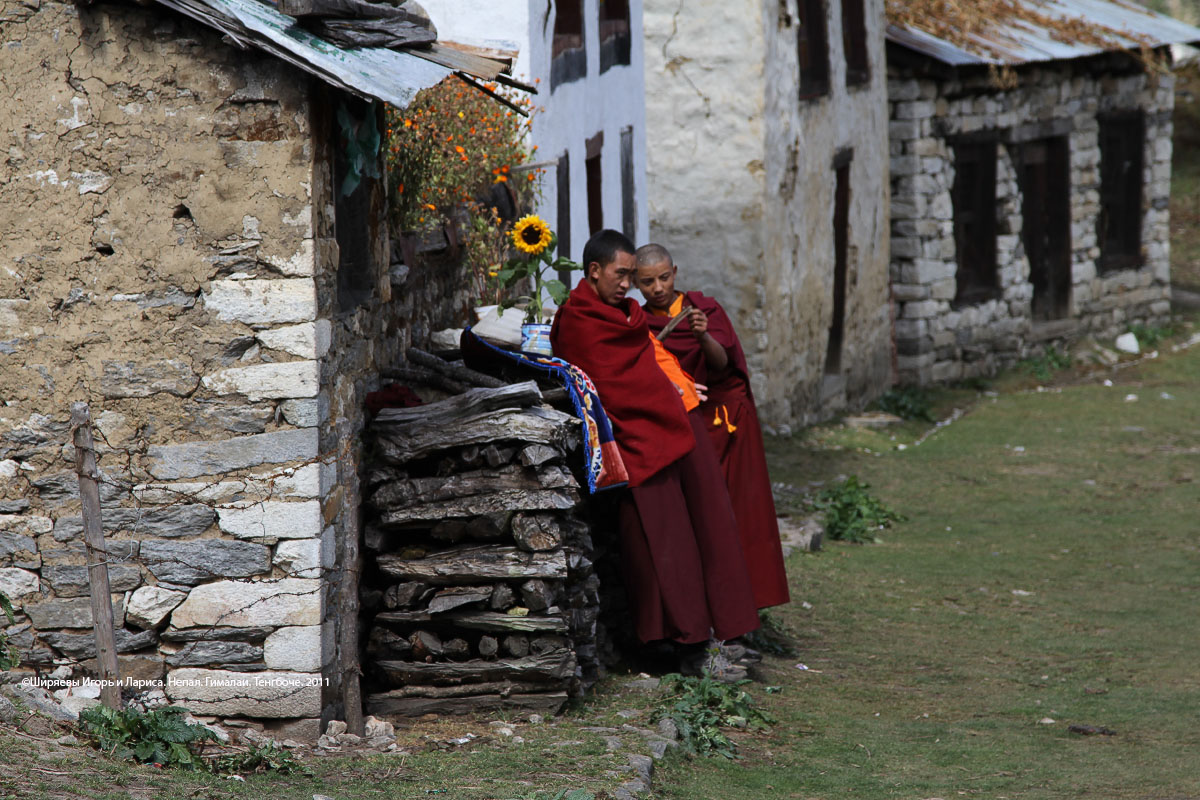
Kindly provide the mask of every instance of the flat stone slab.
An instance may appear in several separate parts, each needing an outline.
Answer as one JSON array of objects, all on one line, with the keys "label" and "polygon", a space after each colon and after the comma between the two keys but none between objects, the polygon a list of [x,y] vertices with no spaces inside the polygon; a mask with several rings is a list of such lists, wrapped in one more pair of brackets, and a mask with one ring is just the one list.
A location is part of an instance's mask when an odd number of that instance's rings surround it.
[{"label": "flat stone slab", "polygon": [[322,679],[319,674],[275,671],[243,672],[190,668],[181,668],[168,672],[165,690],[172,703],[184,706],[197,714],[240,717],[277,718],[312,717],[319,715]]},{"label": "flat stone slab", "polygon": [[178,628],[187,628],[218,625],[231,627],[273,625],[284,626],[320,624],[321,618],[321,582],[317,580],[288,578],[276,581],[247,582],[239,581],[221,581],[200,586],[192,590],[187,599],[172,613],[171,624]]},{"label": "flat stone slab", "polygon": [[[103,531],[108,534],[124,531],[147,537],[163,537],[172,538],[198,535],[204,533],[217,519],[217,513],[205,504],[188,504],[159,508],[146,509],[134,508],[102,508],[101,514]],[[82,516],[61,517],[54,525],[54,538],[58,541],[68,541],[82,536],[83,530]]]},{"label": "flat stone slab", "polygon": [[[26,604],[23,610],[37,630],[42,631],[65,628],[91,628],[93,624],[90,597],[46,601]],[[124,595],[118,594],[111,597],[115,625],[120,626],[124,621]]]},{"label": "flat stone slab", "polygon": [[[42,579],[52,587],[56,596],[61,598],[90,596],[89,570],[87,566],[58,565],[43,567],[42,572]],[[135,589],[142,584],[141,572],[136,566],[120,564],[107,564],[110,590],[114,592],[123,592]]]},{"label": "flat stone slab", "polygon": [[318,431],[313,427],[293,430],[285,430],[215,441],[205,441],[171,445],[156,445],[149,448],[149,473],[159,480],[171,480],[217,474],[269,464],[316,459],[319,453]]},{"label": "flat stone slab", "polygon": [[142,541],[140,549],[140,559],[158,580],[175,584],[194,585],[215,578],[229,578],[248,577],[269,572],[271,568],[271,549],[262,544],[221,539],[203,539],[188,541]]}]

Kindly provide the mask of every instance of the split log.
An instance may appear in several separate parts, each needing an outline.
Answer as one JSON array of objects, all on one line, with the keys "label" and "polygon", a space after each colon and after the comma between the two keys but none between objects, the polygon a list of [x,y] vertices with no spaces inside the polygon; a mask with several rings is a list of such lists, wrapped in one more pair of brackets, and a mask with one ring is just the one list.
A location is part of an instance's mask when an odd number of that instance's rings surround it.
[{"label": "split log", "polygon": [[529,638],[522,634],[514,634],[505,637],[502,642],[505,651],[511,655],[520,658],[528,655],[530,649]]},{"label": "split log", "polygon": [[504,710],[516,710],[550,716],[558,713],[567,701],[566,691],[540,693],[501,695],[477,695],[468,697],[439,699],[415,697],[407,698],[388,698],[384,695],[373,695],[368,698],[367,712],[380,718],[397,717],[418,718],[432,713],[440,716],[461,715]]},{"label": "split log", "polygon": [[416,631],[409,638],[409,642],[412,648],[413,657],[421,659],[443,655],[444,649],[441,639],[436,634],[426,631]]},{"label": "split log", "polygon": [[554,516],[549,514],[525,514],[519,513],[514,515],[511,525],[513,538],[520,549],[528,551],[543,551],[557,549],[562,543],[562,530]]},{"label": "split log", "polygon": [[505,382],[460,364],[451,363],[432,354],[412,346],[407,352],[408,361],[438,371],[454,379],[479,387],[498,388],[506,386]]},{"label": "split log", "polygon": [[367,653],[377,659],[394,658],[407,658],[412,651],[411,643],[403,637],[385,628],[375,626],[371,631],[368,637]]},{"label": "split log", "polygon": [[430,614],[440,614],[469,604],[483,602],[489,600],[491,596],[491,586],[462,586],[439,590],[430,601],[427,609]]},{"label": "split log", "polygon": [[510,524],[511,513],[507,512],[480,516],[471,520],[467,525],[467,533],[469,538],[483,540],[495,540],[503,537]]},{"label": "split log", "polygon": [[532,579],[522,584],[521,591],[524,604],[533,612],[543,611],[554,604],[557,592],[543,580]]},{"label": "split log", "polygon": [[509,463],[516,452],[516,447],[498,447],[493,444],[484,448],[483,455],[488,465],[494,469]]},{"label": "split log", "polygon": [[435,388],[456,395],[469,391],[470,385],[430,369],[414,366],[400,366],[381,370],[380,374],[384,379],[402,381],[406,385],[422,385]]},{"label": "split log", "polygon": [[574,653],[569,650],[560,650],[535,656],[491,661],[475,660],[456,662],[378,661],[377,666],[392,684],[402,686],[417,684],[452,685],[507,679],[540,682],[561,682],[574,675],[576,659]]},{"label": "split log", "polygon": [[521,449],[519,458],[521,463],[525,466],[537,466],[556,458],[560,457],[561,453],[553,448],[542,445],[528,445]]},{"label": "split log", "polygon": [[475,517],[482,515],[512,511],[569,510],[580,503],[578,492],[570,489],[560,490],[517,490],[496,491],[485,495],[476,495],[426,503],[416,506],[386,510],[379,519],[379,524],[386,527],[402,527],[417,522],[433,522],[451,518]]},{"label": "split log", "polygon": [[377,622],[397,624],[443,624],[466,629],[500,633],[511,632],[540,632],[565,633],[568,629],[566,621],[560,616],[515,616],[503,613],[479,611],[458,611],[448,612],[435,616],[425,611],[393,611],[379,613],[374,617]]},{"label": "split log", "polygon": [[530,651],[536,655],[540,655],[556,651],[569,646],[571,641],[563,636],[549,636],[543,635],[532,638],[529,643]]},{"label": "split log", "polygon": [[515,594],[511,587],[502,583],[494,585],[489,605],[492,610],[497,611],[504,611],[513,606],[515,602]]},{"label": "split log", "polygon": [[377,557],[377,566],[388,576],[404,581],[422,581],[438,585],[476,583],[480,580],[500,580],[542,578],[563,579],[567,576],[566,556],[561,551],[550,553],[526,553],[513,547],[495,546],[482,546],[447,550],[423,558],[407,559],[389,554]]},{"label": "split log", "polygon": [[467,641],[461,638],[455,638],[448,641],[444,642],[444,656],[448,658],[462,660],[470,657],[470,647]]},{"label": "split log", "polygon": [[541,402],[541,393],[534,381],[526,381],[518,384],[504,385],[499,388],[479,388],[467,390],[456,396],[425,405],[407,408],[387,408],[380,411],[372,422],[373,426],[382,427],[416,424],[433,421],[444,424],[471,417],[496,409],[509,409],[535,405]]},{"label": "split log", "polygon": [[572,473],[566,468],[560,465],[551,465],[537,470],[537,481],[542,488],[578,488],[579,484]]},{"label": "split log", "polygon": [[490,658],[495,656],[499,649],[499,642],[495,637],[484,635],[480,640],[477,647],[480,656],[486,658]]},{"label": "split log", "polygon": [[544,692],[547,688],[544,683],[502,680],[490,682],[444,686],[419,685],[398,687],[371,696],[375,698],[399,698],[418,697],[435,698],[468,697],[487,694],[494,694],[504,696],[516,693],[535,693]]},{"label": "split log", "polygon": [[422,504],[490,493],[501,490],[535,491],[544,488],[574,487],[578,484],[555,483],[554,476],[548,480],[541,475],[535,476],[519,467],[511,466],[500,469],[472,471],[455,474],[448,477],[419,478],[393,481],[383,484],[372,496],[370,502],[377,509],[384,510],[404,508]]},{"label": "split log", "polygon": [[385,592],[383,600],[385,607],[391,609],[412,607],[430,587],[426,584],[418,582],[406,582],[389,587]]},{"label": "split log", "polygon": [[535,410],[506,408],[482,413],[451,421],[432,418],[402,426],[383,425],[377,433],[378,454],[388,463],[402,465],[435,452],[463,446],[501,441],[513,441],[549,445],[568,450],[573,448],[578,440],[578,419],[558,412],[550,412],[558,416],[530,413]]}]

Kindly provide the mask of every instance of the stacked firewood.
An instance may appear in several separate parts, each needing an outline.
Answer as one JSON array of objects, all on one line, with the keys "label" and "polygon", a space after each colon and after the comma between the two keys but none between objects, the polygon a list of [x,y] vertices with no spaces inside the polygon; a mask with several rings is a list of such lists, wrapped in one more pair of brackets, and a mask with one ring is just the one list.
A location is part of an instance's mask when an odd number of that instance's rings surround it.
[{"label": "stacked firewood", "polygon": [[592,543],[582,506],[584,494],[568,465],[580,459],[580,425],[575,416],[547,407],[535,382],[474,389],[428,405],[380,411],[367,434],[375,462],[367,472],[368,513],[363,606],[368,617],[364,671],[375,692],[368,695],[367,712],[379,716],[412,716],[508,708],[552,713],[596,679],[599,584],[592,563]]}]

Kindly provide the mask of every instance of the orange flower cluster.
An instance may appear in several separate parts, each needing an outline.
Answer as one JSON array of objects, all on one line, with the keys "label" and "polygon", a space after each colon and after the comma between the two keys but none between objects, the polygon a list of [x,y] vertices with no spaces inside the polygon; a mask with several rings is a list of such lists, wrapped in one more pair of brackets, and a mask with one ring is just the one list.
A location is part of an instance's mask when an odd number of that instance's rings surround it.
[{"label": "orange flower cluster", "polygon": [[[392,199],[393,223],[401,230],[412,230],[430,222],[448,220],[457,209],[484,199],[491,184],[508,182],[514,168],[528,162],[533,154],[525,143],[531,120],[516,114],[498,102],[451,76],[437,85],[419,93],[410,106],[402,111],[388,107],[387,158]],[[533,110],[532,101],[527,97],[507,98],[524,109]],[[540,171],[530,170],[523,184],[532,187]],[[489,90],[498,91],[495,84],[488,84]]]}]

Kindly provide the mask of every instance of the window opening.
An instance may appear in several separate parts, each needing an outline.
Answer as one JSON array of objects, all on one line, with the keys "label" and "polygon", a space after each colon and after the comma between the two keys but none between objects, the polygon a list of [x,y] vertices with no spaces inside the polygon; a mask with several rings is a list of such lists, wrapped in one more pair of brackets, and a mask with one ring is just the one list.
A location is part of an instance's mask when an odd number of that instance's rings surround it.
[{"label": "window opening", "polygon": [[827,93],[829,87],[828,38],[825,0],[798,0],[798,50],[800,99],[817,97]]},{"label": "window opening", "polygon": [[636,228],[636,207],[633,138],[633,127],[627,127],[621,130],[620,146],[622,197],[622,232],[633,241],[637,241]]},{"label": "window opening", "polygon": [[842,30],[844,54],[846,65],[846,86],[855,86],[867,83],[870,78],[864,0],[842,0]]},{"label": "window opening", "polygon": [[850,194],[850,168],[853,155],[852,150],[842,150],[834,159],[835,179],[834,212],[832,221],[834,237],[833,311],[829,331],[825,368],[825,374],[838,374],[841,370],[844,335],[847,286]]},{"label": "window opening", "polygon": [[582,78],[586,73],[585,29],[583,15],[583,0],[556,0],[555,5],[555,21],[552,45],[551,78],[551,92],[559,85]]},{"label": "window opening", "polygon": [[601,74],[614,65],[630,65],[631,32],[629,0],[599,0],[600,64]]},{"label": "window opening", "polygon": [[956,307],[981,303],[999,296],[996,262],[996,179],[997,145],[995,141],[961,142],[954,146],[955,176],[952,192],[957,268]]},{"label": "window opening", "polygon": [[1143,112],[1101,116],[1099,134],[1100,158],[1100,188],[1101,204],[1097,235],[1100,247],[1100,271],[1105,272],[1141,266],[1141,250],[1145,122]]},{"label": "window opening", "polygon": [[1071,284],[1071,259],[1069,145],[1067,137],[1061,136],[1027,142],[1019,146],[1019,183],[1022,194],[1022,239],[1030,268],[1030,280],[1033,289],[1032,317],[1040,321],[1058,319],[1068,316]]},{"label": "window opening", "polygon": [[603,131],[586,141],[586,150],[585,171],[588,205],[589,236],[596,233],[604,228],[604,218],[602,202],[602,185],[601,154],[603,147]]},{"label": "window opening", "polygon": [[[558,240],[557,254],[568,258],[572,256],[571,245],[570,167],[569,153],[565,151],[559,156],[555,171],[557,203],[556,214],[556,225]],[[571,285],[571,276],[568,270],[559,270],[558,277],[564,284]]]},{"label": "window opening", "polygon": [[384,216],[379,167],[379,123],[376,106],[348,96],[341,99],[336,112],[332,114],[333,192],[335,198],[334,229],[339,251],[337,278],[337,303],[339,311],[348,311],[363,304],[372,296],[377,282],[378,266],[376,252],[378,229]]}]

